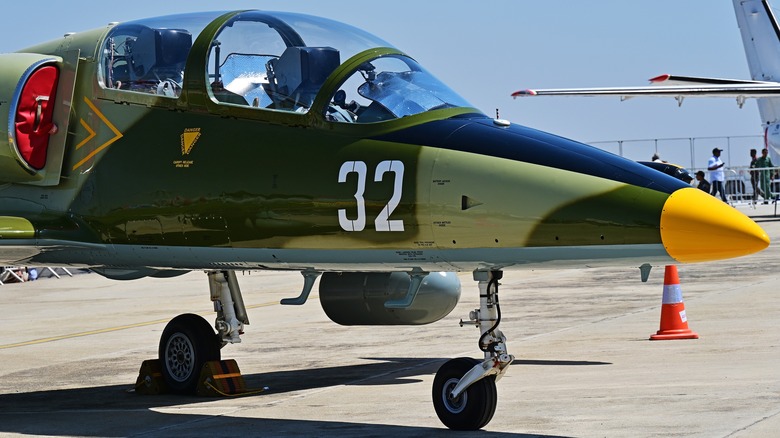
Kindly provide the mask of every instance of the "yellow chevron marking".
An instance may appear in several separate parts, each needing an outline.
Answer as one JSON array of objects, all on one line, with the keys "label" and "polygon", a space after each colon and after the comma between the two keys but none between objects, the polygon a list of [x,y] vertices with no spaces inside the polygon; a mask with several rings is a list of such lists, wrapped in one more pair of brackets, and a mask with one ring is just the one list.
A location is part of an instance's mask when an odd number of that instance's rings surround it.
[{"label": "yellow chevron marking", "polygon": [[[90,108],[115,135],[110,139],[96,148],[73,166],[72,170],[75,170],[91,159],[98,153],[124,136],[86,96],[84,100]],[[77,148],[82,146],[87,142],[85,141],[80,144]],[[90,129],[87,130],[94,133],[94,131]],[[90,140],[95,135],[89,137]],[[82,124],[86,126],[86,122]]]},{"label": "yellow chevron marking", "polygon": [[95,137],[96,133],[83,119],[80,119],[80,122],[83,127],[89,132],[89,136],[76,145],[75,149],[77,150],[81,148],[82,146],[88,142],[94,137]]}]

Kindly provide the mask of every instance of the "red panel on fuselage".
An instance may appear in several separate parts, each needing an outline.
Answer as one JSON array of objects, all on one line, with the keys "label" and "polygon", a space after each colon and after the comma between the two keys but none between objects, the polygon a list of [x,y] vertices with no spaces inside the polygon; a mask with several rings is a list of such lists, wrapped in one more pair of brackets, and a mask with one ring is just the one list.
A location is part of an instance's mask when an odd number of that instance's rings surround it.
[{"label": "red panel on fuselage", "polygon": [[59,72],[56,66],[42,66],[31,74],[24,86],[19,100],[15,119],[16,131],[16,143],[20,154],[30,167],[39,170],[45,166],[49,139],[53,127],[52,119]]}]

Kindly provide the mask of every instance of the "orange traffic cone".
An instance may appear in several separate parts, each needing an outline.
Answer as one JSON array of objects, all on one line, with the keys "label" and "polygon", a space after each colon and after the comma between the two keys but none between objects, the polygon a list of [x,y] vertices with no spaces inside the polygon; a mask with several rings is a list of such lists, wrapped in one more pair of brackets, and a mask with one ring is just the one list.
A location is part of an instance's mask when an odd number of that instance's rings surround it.
[{"label": "orange traffic cone", "polygon": [[699,339],[698,334],[689,330],[677,269],[675,265],[666,265],[665,270],[663,297],[660,324],[660,328],[656,334],[650,336],[650,340],[691,339]]}]

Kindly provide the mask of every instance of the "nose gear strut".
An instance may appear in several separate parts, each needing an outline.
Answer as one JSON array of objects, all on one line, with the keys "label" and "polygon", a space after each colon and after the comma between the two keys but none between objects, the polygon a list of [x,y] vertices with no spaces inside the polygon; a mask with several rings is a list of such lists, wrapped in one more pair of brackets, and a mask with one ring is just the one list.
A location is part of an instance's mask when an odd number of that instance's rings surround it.
[{"label": "nose gear strut", "polygon": [[496,409],[497,399],[495,382],[503,376],[514,357],[507,353],[506,338],[498,328],[501,318],[498,296],[499,281],[502,277],[502,271],[474,271],[473,276],[478,283],[480,294],[480,307],[470,312],[468,321],[461,320],[460,325],[472,324],[480,329],[479,348],[485,353],[483,362],[468,358],[459,358],[451,360],[442,365],[436,375],[432,391],[434,407],[442,423],[451,429],[462,430],[478,430],[489,422]]}]

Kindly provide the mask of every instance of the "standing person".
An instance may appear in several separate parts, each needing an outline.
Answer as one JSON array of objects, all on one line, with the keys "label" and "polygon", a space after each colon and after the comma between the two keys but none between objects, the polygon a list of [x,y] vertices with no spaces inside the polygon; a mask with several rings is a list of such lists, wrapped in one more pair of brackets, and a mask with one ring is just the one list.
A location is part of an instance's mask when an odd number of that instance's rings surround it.
[{"label": "standing person", "polygon": [[725,172],[723,168],[725,164],[720,158],[720,154],[723,149],[715,148],[712,150],[713,156],[708,161],[708,169],[710,172],[711,193],[714,197],[719,191],[721,199],[725,202],[727,202],[724,188]]},{"label": "standing person", "polygon": [[[759,176],[758,176],[764,198],[764,203],[768,204],[769,200],[772,196],[770,181],[770,170],[760,170]],[[764,148],[762,151],[762,156],[756,160],[756,168],[761,169],[766,169],[774,167],[770,157],[768,155],[768,149]]]},{"label": "standing person", "polygon": [[750,164],[750,179],[753,191],[753,202],[757,201],[759,193],[761,194],[762,198],[766,198],[766,194],[761,191],[759,184],[759,175],[760,171],[757,168],[757,153],[756,149],[750,149],[750,155],[751,159]]},{"label": "standing person", "polygon": [[704,191],[705,193],[709,193],[710,191],[710,184],[705,178],[705,173],[700,170],[696,172],[695,176],[697,181],[698,181],[697,188]]}]

